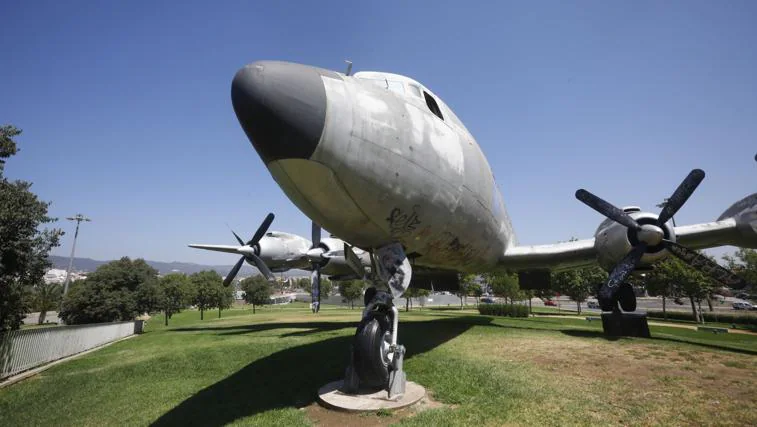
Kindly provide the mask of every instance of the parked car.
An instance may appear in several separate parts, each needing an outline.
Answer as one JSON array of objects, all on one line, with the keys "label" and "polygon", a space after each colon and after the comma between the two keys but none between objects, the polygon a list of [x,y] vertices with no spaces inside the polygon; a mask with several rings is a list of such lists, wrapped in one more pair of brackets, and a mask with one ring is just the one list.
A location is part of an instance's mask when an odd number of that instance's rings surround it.
[{"label": "parked car", "polygon": [[736,310],[757,310],[757,307],[747,302],[736,302],[732,304],[733,309]]},{"label": "parked car", "polygon": [[544,305],[547,306],[557,306],[557,304],[554,300],[548,299],[546,300],[544,300]]},{"label": "parked car", "polygon": [[492,304],[496,302],[491,298],[485,297],[480,300],[482,304],[483,303],[488,304]]},{"label": "parked car", "polygon": [[587,307],[591,309],[600,309],[600,307],[597,301],[593,301],[587,301]]}]

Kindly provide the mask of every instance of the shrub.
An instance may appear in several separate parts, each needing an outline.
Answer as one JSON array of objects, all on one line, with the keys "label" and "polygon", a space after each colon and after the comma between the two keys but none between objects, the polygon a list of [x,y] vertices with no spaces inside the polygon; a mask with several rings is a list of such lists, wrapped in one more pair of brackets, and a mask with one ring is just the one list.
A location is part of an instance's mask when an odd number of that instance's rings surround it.
[{"label": "shrub", "polygon": [[505,304],[480,304],[478,307],[479,313],[485,315],[519,317],[528,317],[529,314],[528,307],[523,305]]},{"label": "shrub", "polygon": [[[707,312],[703,312],[703,315],[705,322],[713,322],[748,325],[753,325],[757,326],[757,315],[751,314],[729,313]],[[693,321],[692,313],[688,312],[674,311],[667,311],[667,318],[670,320],[678,320]],[[649,310],[647,314],[649,318],[654,318],[663,319],[664,317],[662,311],[655,311]]]}]

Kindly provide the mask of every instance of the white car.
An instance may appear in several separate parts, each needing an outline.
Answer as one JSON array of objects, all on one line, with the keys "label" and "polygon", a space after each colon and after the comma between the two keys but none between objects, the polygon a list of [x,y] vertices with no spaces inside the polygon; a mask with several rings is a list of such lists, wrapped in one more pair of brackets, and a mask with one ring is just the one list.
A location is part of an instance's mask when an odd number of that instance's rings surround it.
[{"label": "white car", "polygon": [[750,303],[746,302],[734,302],[732,305],[733,309],[738,310],[757,310],[757,307],[756,307]]},{"label": "white car", "polygon": [[599,309],[600,307],[597,301],[593,301],[587,301],[587,307],[591,309]]}]

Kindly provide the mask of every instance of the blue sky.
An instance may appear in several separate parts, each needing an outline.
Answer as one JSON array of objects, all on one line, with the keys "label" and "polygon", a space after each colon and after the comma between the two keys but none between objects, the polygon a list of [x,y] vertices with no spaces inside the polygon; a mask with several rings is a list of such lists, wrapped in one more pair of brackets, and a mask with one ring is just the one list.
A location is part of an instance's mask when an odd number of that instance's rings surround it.
[{"label": "blue sky", "polygon": [[[582,186],[619,205],[637,205],[654,211],[694,166],[706,170],[707,178],[676,218],[678,224],[712,221],[733,202],[756,190],[757,163],[757,7],[753,1],[714,1],[442,2],[162,2],[1,1],[0,123],[12,123],[25,131],[18,140],[21,150],[5,167],[8,177],[29,180],[42,199],[52,201],[51,214],[61,218],[81,212],[94,219],[82,227],[76,255],[105,260],[125,255],[156,260],[232,264],[230,257],[186,248],[186,243],[234,243],[226,222],[239,233],[250,236],[268,211],[277,213],[273,228],[309,236],[309,221],[280,191],[238,125],[230,103],[230,82],[237,68],[258,59],[279,59],[344,70],[344,58],[354,61],[354,70],[388,71],[411,76],[428,86],[453,108],[479,142],[494,170],[521,244],[537,244],[591,236],[602,217],[574,199],[574,191]],[[69,254],[74,224],[63,221],[58,224],[68,232],[56,254]]]}]

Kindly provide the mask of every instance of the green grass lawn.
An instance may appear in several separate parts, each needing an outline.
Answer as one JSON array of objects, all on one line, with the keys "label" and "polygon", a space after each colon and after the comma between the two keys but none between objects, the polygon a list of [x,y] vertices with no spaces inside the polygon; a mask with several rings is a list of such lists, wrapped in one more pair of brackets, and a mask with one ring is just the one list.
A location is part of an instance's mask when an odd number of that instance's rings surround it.
[{"label": "green grass lawn", "polygon": [[568,318],[495,318],[477,315],[474,310],[428,310],[401,312],[400,341],[409,349],[405,366],[409,379],[426,387],[434,403],[426,410],[407,409],[393,414],[344,415],[331,413],[314,406],[317,388],[343,375],[352,335],[361,311],[326,307],[316,316],[303,304],[261,308],[254,316],[249,308],[228,310],[218,320],[216,312],[206,312],[203,322],[196,310],[175,314],[166,328],[160,315],[151,319],[144,334],[56,366],[22,382],[0,390],[0,426],[33,425],[312,425],[382,425],[396,423],[414,425],[499,425],[716,424],[757,425],[757,336],[742,334],[718,335],[671,327],[651,327],[654,339],[604,339],[600,323]]}]

